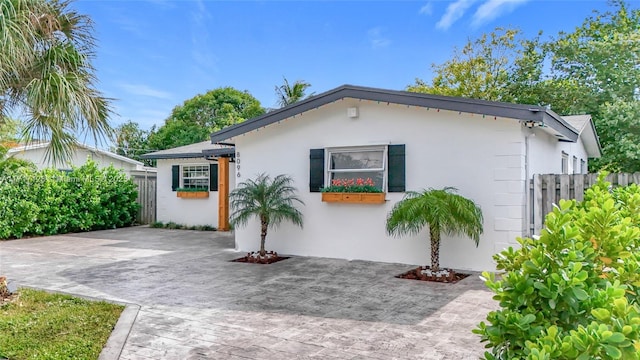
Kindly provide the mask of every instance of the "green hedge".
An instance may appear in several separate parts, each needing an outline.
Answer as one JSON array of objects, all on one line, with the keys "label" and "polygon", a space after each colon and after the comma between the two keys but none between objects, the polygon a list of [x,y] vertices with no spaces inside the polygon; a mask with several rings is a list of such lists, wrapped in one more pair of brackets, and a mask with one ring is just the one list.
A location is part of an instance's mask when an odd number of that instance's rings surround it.
[{"label": "green hedge", "polygon": [[584,202],[562,201],[545,219],[545,228],[538,239],[519,239],[521,246],[518,250],[510,248],[494,257],[498,269],[506,272],[500,276],[485,272],[486,284],[495,294],[501,308],[490,313],[475,331],[492,351],[485,353],[485,359],[640,359],[640,187],[633,185],[612,190],[602,174],[598,183],[586,191]]},{"label": "green hedge", "polygon": [[39,171],[27,166],[16,167],[0,173],[0,239],[19,238],[28,235],[51,235],[71,232],[86,231],[128,226],[135,221],[139,205],[136,203],[137,188],[125,173],[112,167],[101,169],[91,159],[86,164],[69,172],[49,169]]}]

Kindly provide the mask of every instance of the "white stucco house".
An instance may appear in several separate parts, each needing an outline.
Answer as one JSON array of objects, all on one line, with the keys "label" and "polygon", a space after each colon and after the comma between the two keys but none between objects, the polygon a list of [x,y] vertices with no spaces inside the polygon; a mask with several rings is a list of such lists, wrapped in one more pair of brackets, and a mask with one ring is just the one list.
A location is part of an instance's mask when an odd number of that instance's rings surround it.
[{"label": "white stucco house", "polygon": [[[345,85],[214,133],[197,156],[158,160],[158,205],[162,207],[161,191],[170,189],[176,178],[167,170],[172,166],[220,160],[212,151],[214,146],[223,147],[219,155],[233,160],[229,188],[261,173],[291,175],[305,205],[301,209],[305,218],[303,230],[287,223],[268,233],[267,248],[286,254],[315,256],[427,265],[429,258],[429,243],[426,230],[421,235],[396,238],[386,235],[385,221],[394,204],[402,199],[405,191],[451,186],[480,205],[484,215],[484,232],[477,247],[467,238],[444,238],[441,245],[441,266],[472,270],[494,270],[492,255],[515,243],[516,237],[528,235],[528,181],[534,174],[587,172],[588,158],[600,157],[600,147],[594,126],[589,116],[562,117],[545,107],[494,102]],[[348,203],[323,201],[319,190],[334,178],[371,178],[385,194],[382,203]],[[246,227],[235,230],[236,247],[240,252],[255,250],[259,243],[259,225],[256,219]],[[199,218],[205,210],[190,201],[175,201],[175,195],[167,205],[175,217]],[[206,209],[208,219],[213,219],[229,206],[218,198],[218,208],[211,204]]]},{"label": "white stucco house", "polygon": [[[157,201],[156,216],[157,221],[165,223],[170,222],[191,226],[209,225],[218,228],[225,229],[225,225],[219,223],[219,187],[218,162],[232,159],[235,152],[233,147],[212,144],[210,140],[198,143],[159,151],[143,155],[142,157],[148,159],[155,159],[157,163],[157,188],[156,197]],[[179,189],[206,188],[206,196],[196,198],[179,196]],[[222,192],[228,195],[228,191],[233,189],[235,184],[234,173],[226,177],[228,188]]]},{"label": "white stucco house", "polygon": [[117,169],[121,169],[126,173],[130,175],[143,175],[146,173],[155,174],[156,169],[151,167],[146,167],[143,163],[108,151],[102,150],[82,144],[77,143],[71,158],[63,164],[54,164],[47,160],[46,153],[49,142],[41,142],[37,143],[14,147],[8,150],[7,156],[30,161],[34,163],[38,169],[50,168],[54,168],[62,170],[69,170],[73,167],[79,167],[85,164],[88,158],[92,158],[100,169],[112,165]]}]

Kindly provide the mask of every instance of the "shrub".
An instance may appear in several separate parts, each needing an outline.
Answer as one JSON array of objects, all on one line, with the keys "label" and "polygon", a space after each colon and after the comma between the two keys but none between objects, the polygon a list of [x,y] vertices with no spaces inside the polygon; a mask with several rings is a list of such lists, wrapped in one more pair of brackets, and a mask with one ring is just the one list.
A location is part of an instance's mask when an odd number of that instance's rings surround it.
[{"label": "shrub", "polygon": [[517,239],[522,247],[517,250],[510,248],[495,256],[498,269],[506,272],[500,277],[484,272],[487,287],[493,291],[502,309],[488,313],[487,323],[481,322],[475,331],[492,351],[484,353],[487,359],[638,359],[640,344],[640,310],[638,306],[640,279],[640,188],[636,186],[611,190],[602,174],[597,184],[586,191],[584,202],[562,201],[545,219],[545,228],[538,239]]},{"label": "shrub", "polygon": [[139,205],[136,203],[137,193],[136,186],[123,172],[112,167],[99,170],[94,161],[89,160],[86,164],[69,172],[48,169],[40,171],[28,166],[16,168],[0,177],[0,201],[3,205],[0,209],[0,238],[19,238],[25,235],[50,235],[71,232],[104,229],[131,225],[135,220]]}]

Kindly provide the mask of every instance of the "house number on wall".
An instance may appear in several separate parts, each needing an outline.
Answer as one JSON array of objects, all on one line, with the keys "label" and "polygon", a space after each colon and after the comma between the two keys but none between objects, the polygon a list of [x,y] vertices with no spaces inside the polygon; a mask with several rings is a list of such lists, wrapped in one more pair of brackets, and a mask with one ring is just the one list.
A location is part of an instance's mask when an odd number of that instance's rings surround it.
[{"label": "house number on wall", "polygon": [[236,161],[237,177],[239,178],[241,177],[240,168],[240,153],[238,152],[236,152]]}]

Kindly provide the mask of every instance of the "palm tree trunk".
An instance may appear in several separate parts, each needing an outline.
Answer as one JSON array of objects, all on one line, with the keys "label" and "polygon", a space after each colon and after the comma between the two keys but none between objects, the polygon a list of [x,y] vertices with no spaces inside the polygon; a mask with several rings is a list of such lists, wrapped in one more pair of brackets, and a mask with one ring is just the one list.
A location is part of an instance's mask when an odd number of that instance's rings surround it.
[{"label": "palm tree trunk", "polygon": [[439,257],[440,235],[440,231],[430,226],[431,252],[431,268],[430,266],[431,271],[435,272],[439,270]]},{"label": "palm tree trunk", "polygon": [[260,256],[263,257],[266,255],[265,244],[267,233],[268,227],[268,223],[265,217],[261,215],[260,221],[261,219],[261,239],[260,252]]}]

